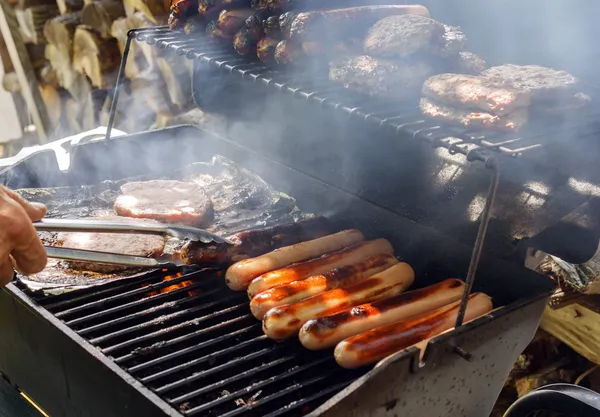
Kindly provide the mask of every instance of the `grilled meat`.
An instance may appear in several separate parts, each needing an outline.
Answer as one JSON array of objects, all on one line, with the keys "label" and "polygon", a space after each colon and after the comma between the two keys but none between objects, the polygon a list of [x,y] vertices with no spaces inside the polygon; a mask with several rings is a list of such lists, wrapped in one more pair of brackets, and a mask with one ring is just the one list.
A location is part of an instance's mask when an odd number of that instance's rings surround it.
[{"label": "grilled meat", "polygon": [[432,75],[433,69],[425,63],[412,63],[404,61],[391,61],[364,56],[360,56],[331,61],[329,80],[344,84],[347,88],[356,90],[368,95],[379,96],[390,99],[403,100],[416,96],[427,78]]},{"label": "grilled meat", "polygon": [[247,19],[256,12],[251,9],[226,9],[220,12],[217,22],[218,27],[222,32],[229,35],[233,35],[240,29],[245,25]]},{"label": "grilled meat", "polygon": [[533,102],[560,102],[566,100],[570,100],[579,84],[579,80],[568,72],[535,65],[520,65],[508,64],[499,66],[492,67],[482,72],[482,76],[502,82],[510,82],[516,88],[530,91]]},{"label": "grilled meat", "polygon": [[175,0],[171,2],[170,10],[171,14],[178,18],[186,18],[194,15],[198,13],[198,0]]},{"label": "grilled meat", "polygon": [[321,11],[306,12],[298,14],[291,25],[289,39],[295,42],[322,41],[333,43],[355,37],[363,37],[369,28],[380,20],[392,15],[404,15],[412,13],[428,16],[428,11],[424,6],[393,5],[385,6],[367,6]]},{"label": "grilled meat", "polygon": [[282,34],[285,39],[289,39],[292,25],[298,13],[289,12],[285,12],[279,16],[279,27]]},{"label": "grilled meat", "polygon": [[233,242],[233,246],[225,244],[204,244],[200,242],[190,242],[184,246],[180,254],[182,261],[190,265],[217,264],[226,264],[234,262],[250,257],[258,256],[281,247],[292,245],[300,242],[315,239],[331,233],[331,227],[327,219],[323,217],[316,217],[292,223],[279,225],[237,233],[228,238]]},{"label": "grilled meat", "polygon": [[474,75],[479,75],[487,68],[487,64],[481,57],[476,54],[469,52],[460,52],[453,63],[451,72]]},{"label": "grilled meat", "polygon": [[280,21],[280,16],[276,15],[268,17],[263,23],[264,34],[269,37],[277,37],[281,36]]},{"label": "grilled meat", "polygon": [[460,109],[437,103],[428,98],[423,97],[420,102],[420,109],[423,114],[434,119],[450,124],[459,125],[466,129],[473,130],[491,130],[509,132],[516,132],[527,122],[528,116],[527,108],[523,108],[517,109],[514,113],[500,116],[486,112],[474,111],[466,109]]},{"label": "grilled meat", "polygon": [[183,27],[184,33],[189,36],[190,35],[201,32],[201,31],[206,29],[199,18],[189,18],[185,23]]},{"label": "grilled meat", "polygon": [[332,45],[326,45],[320,42],[306,42],[302,43],[302,50],[305,55],[313,57],[325,57],[342,56],[355,55],[360,53],[360,43],[355,40],[349,40],[346,42],[339,42]]},{"label": "grilled meat", "polygon": [[[256,42],[262,38],[266,34],[265,25],[267,20],[273,17],[270,12],[266,11],[260,11],[254,13],[249,17],[247,19],[245,23],[245,27],[249,35],[254,42]],[[277,17],[274,18],[277,19]]]},{"label": "grilled meat", "polygon": [[219,29],[217,21],[212,21],[207,24],[206,29],[207,37],[215,42],[223,44],[229,44],[234,36],[229,34],[228,34]]},{"label": "grilled meat", "polygon": [[478,76],[446,73],[432,76],[423,83],[422,95],[442,104],[465,109],[475,109],[499,115],[509,114],[520,108],[527,107],[531,102],[531,96],[527,91],[513,88],[509,85],[499,84],[495,81]]},{"label": "grilled meat", "polygon": [[410,15],[396,15],[383,18],[370,28],[364,42],[364,52],[370,55],[384,57],[397,57],[404,58],[416,53],[427,51],[431,48],[434,43],[440,45],[444,34],[444,25],[434,20],[424,16]]},{"label": "grilled meat", "polygon": [[437,55],[443,57],[453,57],[463,51],[467,45],[468,39],[460,27],[456,27],[444,25],[444,32],[442,36],[442,42],[441,46],[436,43],[433,44],[430,52],[434,55]]},{"label": "grilled meat", "polygon": [[242,56],[254,54],[256,53],[256,42],[252,38],[251,33],[245,26],[238,31],[234,37],[233,42],[233,46],[237,53]]},{"label": "grilled meat", "polygon": [[[165,240],[164,236],[109,233],[59,232],[56,238],[58,245],[67,248],[117,253],[128,255],[147,257],[158,256],[163,252],[165,245]],[[68,268],[76,270],[82,270],[108,274],[131,269],[125,266],[75,261],[62,261]],[[117,221],[125,221],[129,220],[118,216],[104,216],[102,217],[90,217],[89,220]],[[144,219],[140,222],[152,224],[157,222],[150,220]]]},{"label": "grilled meat", "polygon": [[122,216],[128,217],[156,219],[161,222],[187,224],[193,226],[199,226],[206,225],[213,218],[213,205],[203,188],[192,182],[186,182],[167,180],[152,180],[154,181],[132,182],[121,185],[121,194],[116,200],[114,206],[116,213]]},{"label": "grilled meat", "polygon": [[215,13],[219,14],[218,13],[224,9],[241,9],[250,7],[250,0],[198,0],[198,11],[201,15],[206,17],[211,16]]},{"label": "grilled meat", "polygon": [[277,46],[280,41],[279,39],[267,37],[260,40],[257,45],[257,56],[260,61],[264,63],[275,63],[275,51]]},{"label": "grilled meat", "polygon": [[302,48],[297,46],[286,40],[281,40],[277,45],[275,49],[274,58],[278,65],[288,65],[299,61],[304,54]]}]

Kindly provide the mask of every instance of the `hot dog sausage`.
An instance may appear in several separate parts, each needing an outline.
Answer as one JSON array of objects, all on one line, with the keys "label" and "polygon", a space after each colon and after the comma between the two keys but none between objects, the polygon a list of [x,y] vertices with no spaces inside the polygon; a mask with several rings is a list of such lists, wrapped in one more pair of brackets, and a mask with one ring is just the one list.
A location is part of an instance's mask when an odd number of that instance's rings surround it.
[{"label": "hot dog sausage", "polygon": [[357,264],[336,268],[323,274],[315,275],[300,281],[296,281],[273,288],[256,295],[252,300],[250,304],[250,308],[254,316],[258,319],[262,320],[266,312],[272,308],[282,305],[295,303],[328,290],[350,285],[372,275],[387,269],[398,262],[394,256],[387,254],[383,254],[367,258]]},{"label": "hot dog sausage", "polygon": [[259,257],[244,260],[236,263],[227,270],[225,277],[226,282],[229,287],[234,290],[242,290],[246,289],[252,280],[257,277],[268,272],[290,265],[297,262],[303,261],[317,257],[329,252],[335,251],[351,245],[355,244],[364,240],[363,234],[357,230],[347,230],[341,232],[293,245],[280,248]]},{"label": "hot dog sausage", "polygon": [[464,290],[464,283],[458,279],[449,279],[440,283],[367,304],[364,304],[341,311],[335,314],[310,320],[304,324],[299,333],[300,342],[308,349],[317,350],[332,347],[346,338],[362,333],[375,328],[403,320],[438,308],[459,300]]},{"label": "hot dog sausage", "polygon": [[[457,317],[460,301],[451,304],[423,314],[385,326],[379,327],[344,340],[337,345],[334,351],[335,358],[340,366],[351,369],[361,367],[377,361],[389,355],[431,338],[453,327]],[[491,298],[481,292],[470,296],[465,314],[465,321],[472,320],[492,310]]]},{"label": "hot dog sausage", "polygon": [[379,254],[393,254],[393,249],[390,243],[385,239],[378,239],[376,240],[359,243],[341,250],[304,262],[299,263],[288,267],[272,271],[259,276],[252,281],[248,288],[248,294],[251,299],[259,293],[283,284],[304,279],[310,276],[323,273],[335,268],[356,263],[368,257]]},{"label": "hot dog sausage", "polygon": [[330,290],[297,303],[285,305],[271,309],[266,314],[263,320],[263,331],[267,337],[278,340],[288,338],[296,335],[305,322],[311,319],[336,313],[346,308],[396,295],[410,286],[414,280],[414,271],[407,263],[399,263],[382,272],[352,285],[341,288]]}]

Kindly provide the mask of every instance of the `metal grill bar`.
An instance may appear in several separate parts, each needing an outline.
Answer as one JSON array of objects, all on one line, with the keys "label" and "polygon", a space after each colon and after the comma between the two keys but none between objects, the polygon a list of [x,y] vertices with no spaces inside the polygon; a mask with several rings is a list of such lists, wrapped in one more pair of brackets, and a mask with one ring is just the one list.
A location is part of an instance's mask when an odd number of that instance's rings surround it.
[{"label": "metal grill bar", "polygon": [[[70,326],[79,326],[78,332],[129,373],[186,416],[206,415],[211,416],[221,415],[230,416],[259,413],[263,415],[304,411],[346,386],[364,372],[345,371],[337,366],[330,352],[310,352],[296,342],[275,343],[263,334],[260,323],[249,313],[248,301],[245,294],[230,292],[222,281],[222,276],[213,270],[201,270],[169,280],[165,279],[167,272],[149,274],[118,283],[114,282],[101,287],[48,298],[46,304]],[[165,293],[153,295],[157,292],[176,284],[182,286]],[[175,294],[176,299],[160,297]]]},{"label": "metal grill bar", "polygon": [[[150,346],[156,349],[163,349],[167,347],[194,339],[200,336],[204,336],[208,333],[222,331],[224,327],[240,323],[241,322],[246,322],[250,321],[251,315],[247,314],[225,322],[203,329],[195,331],[179,337],[173,338],[156,346]],[[116,358],[115,361],[120,364],[122,364],[126,361],[133,359],[139,354],[137,353],[129,353],[127,354]],[[156,334],[158,337],[160,334]]]},{"label": "metal grill bar", "polygon": [[[191,354],[196,351],[208,348],[216,344],[222,343],[234,338],[238,338],[240,336],[253,335],[252,330],[260,334],[260,329],[255,325],[253,325],[248,327],[235,331],[229,333],[216,339],[214,339],[188,347],[140,364],[127,368],[130,373],[135,374],[146,370],[149,368],[157,366],[165,362],[170,361],[182,356]],[[166,370],[162,372],[169,372]]]},{"label": "metal grill bar", "polygon": [[[233,307],[222,310],[215,313],[192,320],[187,321],[167,328],[163,330],[158,330],[139,337],[134,338],[118,344],[102,349],[105,354],[109,355],[118,350],[122,350],[132,346],[136,346],[144,342],[147,342],[158,337],[167,336],[171,333],[188,327],[197,326],[206,321],[224,316],[230,313],[235,313],[245,311],[246,305],[238,305]],[[239,318],[248,317],[246,318],[252,317],[249,313],[238,317]],[[92,343],[98,343],[95,339]]]},{"label": "metal grill bar", "polygon": [[139,379],[145,383],[149,383],[164,377],[184,370],[187,368],[206,362],[211,362],[214,358],[251,347],[254,348],[254,345],[267,341],[266,336],[259,336],[252,339],[237,344],[222,350],[215,351],[209,354],[192,360],[159,372]]}]

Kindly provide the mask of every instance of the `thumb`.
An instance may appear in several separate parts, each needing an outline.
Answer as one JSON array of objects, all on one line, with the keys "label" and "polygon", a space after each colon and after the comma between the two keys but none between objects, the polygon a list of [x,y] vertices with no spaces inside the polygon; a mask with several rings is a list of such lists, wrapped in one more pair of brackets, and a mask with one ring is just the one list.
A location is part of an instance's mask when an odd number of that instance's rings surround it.
[{"label": "thumb", "polygon": [[46,206],[43,204],[35,202],[29,202],[22,197],[18,194],[2,186],[2,190],[6,193],[8,197],[18,203],[25,210],[27,214],[33,222],[41,220],[46,214],[47,210]]}]

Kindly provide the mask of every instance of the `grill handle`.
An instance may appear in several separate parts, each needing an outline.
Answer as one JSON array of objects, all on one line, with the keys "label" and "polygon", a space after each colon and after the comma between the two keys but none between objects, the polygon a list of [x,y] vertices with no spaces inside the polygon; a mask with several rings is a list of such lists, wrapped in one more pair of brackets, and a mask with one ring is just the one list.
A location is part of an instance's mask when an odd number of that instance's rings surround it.
[{"label": "grill handle", "polygon": [[550,411],[560,413],[570,417],[600,417],[600,394],[585,388],[576,385],[559,383],[548,385],[537,389],[522,397],[510,406],[503,417],[527,417],[539,411]]}]

